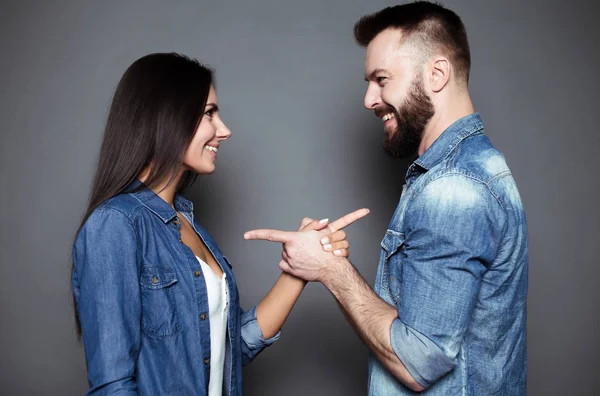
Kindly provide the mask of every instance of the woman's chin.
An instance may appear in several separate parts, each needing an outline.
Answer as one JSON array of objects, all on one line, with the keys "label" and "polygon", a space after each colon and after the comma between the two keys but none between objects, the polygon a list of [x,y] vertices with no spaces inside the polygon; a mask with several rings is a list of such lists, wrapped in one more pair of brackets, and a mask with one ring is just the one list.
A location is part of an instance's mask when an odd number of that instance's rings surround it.
[{"label": "woman's chin", "polygon": [[211,165],[204,165],[204,166],[192,169],[193,172],[200,176],[211,175],[216,169],[215,165],[213,164]]}]

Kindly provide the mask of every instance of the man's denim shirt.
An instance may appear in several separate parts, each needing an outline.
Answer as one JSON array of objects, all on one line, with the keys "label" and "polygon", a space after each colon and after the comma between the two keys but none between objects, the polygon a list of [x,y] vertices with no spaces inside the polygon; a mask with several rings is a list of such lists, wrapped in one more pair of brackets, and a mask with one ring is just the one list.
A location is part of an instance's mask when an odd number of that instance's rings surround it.
[{"label": "man's denim shirt", "polygon": [[[397,307],[399,316],[391,325],[391,345],[396,354],[415,380],[425,388],[424,395],[524,395],[526,391],[526,302],[528,275],[528,252],[526,220],[517,187],[502,154],[494,148],[486,136],[480,116],[476,113],[459,120],[449,127],[408,170],[402,196],[381,244],[382,248],[375,289],[385,301]],[[369,364],[369,394],[375,396],[413,394],[390,374],[372,355]]]},{"label": "man's denim shirt", "polygon": [[[180,224],[174,209],[148,188],[136,192],[124,193],[110,199],[94,210],[78,234],[73,250],[74,266],[72,282],[82,327],[90,395],[206,395],[210,378],[210,321],[206,287],[202,270],[194,254],[180,239]],[[174,202],[175,209],[187,219],[213,255],[228,279],[229,302],[224,383],[224,395],[242,395],[242,365],[252,360],[258,353],[277,339],[279,334],[269,340],[265,340],[256,320],[256,308],[245,312],[241,310],[236,282],[229,262],[206,231],[193,218],[192,203],[177,195]],[[132,191],[142,183],[135,181],[127,190]]]}]

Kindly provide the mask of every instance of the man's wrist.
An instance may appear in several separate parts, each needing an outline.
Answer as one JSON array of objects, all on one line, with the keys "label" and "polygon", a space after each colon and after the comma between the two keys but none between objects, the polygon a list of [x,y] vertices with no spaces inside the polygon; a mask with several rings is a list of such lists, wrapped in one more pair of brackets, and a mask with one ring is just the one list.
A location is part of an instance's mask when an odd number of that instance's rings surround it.
[{"label": "man's wrist", "polygon": [[339,257],[334,257],[328,262],[324,276],[320,280],[322,284],[332,292],[336,290],[340,282],[344,283],[348,282],[345,279],[350,271],[354,271],[353,266],[347,258]]}]

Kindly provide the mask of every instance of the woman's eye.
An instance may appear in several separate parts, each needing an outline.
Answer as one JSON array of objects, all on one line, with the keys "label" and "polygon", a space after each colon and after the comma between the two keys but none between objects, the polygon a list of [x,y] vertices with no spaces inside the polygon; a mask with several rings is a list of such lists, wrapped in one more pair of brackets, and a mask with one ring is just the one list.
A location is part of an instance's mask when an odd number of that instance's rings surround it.
[{"label": "woman's eye", "polygon": [[214,115],[215,111],[215,110],[216,109],[212,108],[210,109],[204,113],[208,116],[211,117]]}]

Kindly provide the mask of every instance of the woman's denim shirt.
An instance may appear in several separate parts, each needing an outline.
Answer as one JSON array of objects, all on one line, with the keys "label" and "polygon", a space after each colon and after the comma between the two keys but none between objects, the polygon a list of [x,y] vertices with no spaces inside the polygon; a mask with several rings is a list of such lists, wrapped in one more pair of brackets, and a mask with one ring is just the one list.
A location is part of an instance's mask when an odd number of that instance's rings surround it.
[{"label": "woman's denim shirt", "polygon": [[182,242],[176,210],[187,219],[210,251],[228,279],[229,304],[223,395],[242,395],[242,367],[280,336],[265,340],[256,319],[256,307],[246,312],[240,308],[237,285],[230,263],[204,228],[194,221],[192,203],[177,195],[174,201],[175,210],[152,191],[136,180],[121,194],[108,200],[93,211],[78,234],[73,247],[74,270],[72,274],[72,284],[82,329],[89,385],[88,395],[206,395],[210,377],[210,322],[207,291],[202,270],[192,251]]}]

